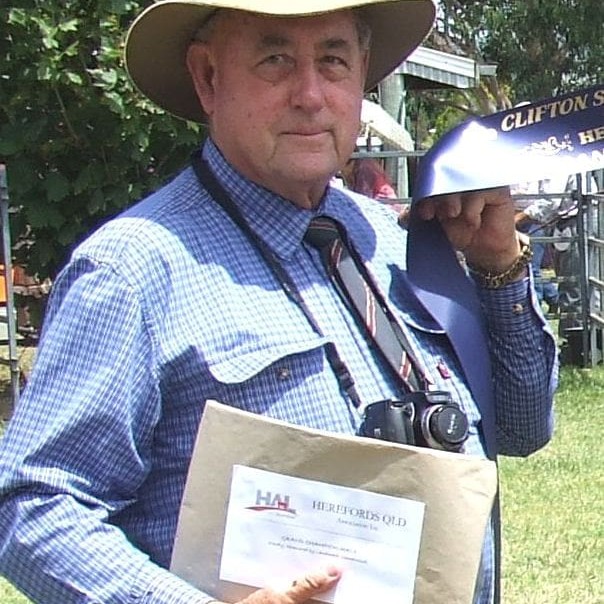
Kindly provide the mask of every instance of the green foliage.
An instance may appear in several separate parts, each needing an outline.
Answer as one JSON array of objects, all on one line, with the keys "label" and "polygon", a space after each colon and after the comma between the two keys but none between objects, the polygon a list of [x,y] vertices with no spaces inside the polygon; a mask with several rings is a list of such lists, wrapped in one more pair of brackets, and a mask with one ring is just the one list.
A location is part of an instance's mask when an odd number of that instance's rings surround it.
[{"label": "green foliage", "polygon": [[12,237],[23,242],[18,248],[19,259],[29,265],[30,273],[51,274],[64,262],[66,252],[93,229],[169,177],[182,166],[201,137],[201,126],[178,120],[160,111],[133,89],[122,64],[123,39],[128,25],[146,2],[130,0],[11,0],[9,7],[3,7],[0,25],[0,160],[6,162],[11,205],[20,209],[12,218]]},{"label": "green foliage", "polygon": [[602,41],[602,24],[604,20],[604,5],[601,0],[527,0],[520,2],[513,0],[484,0],[480,2],[467,2],[459,0],[441,0],[443,15],[440,28],[458,48],[467,54],[487,62],[498,63],[498,82],[510,87],[514,94],[514,101],[533,100],[601,82],[604,72],[604,45]]},{"label": "green foliage", "polygon": [[483,77],[479,88],[467,90],[452,89],[423,91],[412,98],[408,110],[423,147],[428,147],[451,127],[472,115],[483,115],[507,108],[520,101],[533,101],[582,87],[602,82],[604,75],[604,45],[602,41],[602,24],[604,20],[604,3],[600,0],[482,0],[478,2],[463,0],[440,0],[437,25],[426,44],[439,50],[467,56],[481,63],[493,63],[497,65],[497,77]]},{"label": "green foliage", "polygon": [[601,82],[604,71],[604,45],[602,41],[602,25],[604,21],[604,4],[599,0],[528,0],[521,3],[508,1],[486,11],[485,24],[489,33],[482,45],[484,55],[495,59],[499,64],[499,76],[513,87],[517,101],[533,100]]}]

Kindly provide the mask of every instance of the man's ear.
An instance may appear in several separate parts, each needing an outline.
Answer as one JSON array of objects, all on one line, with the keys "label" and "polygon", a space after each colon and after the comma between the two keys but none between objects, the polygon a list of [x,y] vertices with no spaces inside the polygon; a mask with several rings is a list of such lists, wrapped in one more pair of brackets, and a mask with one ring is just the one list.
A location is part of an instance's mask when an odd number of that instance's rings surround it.
[{"label": "man's ear", "polygon": [[214,69],[211,52],[208,42],[196,42],[191,43],[187,51],[186,60],[187,67],[192,79],[199,100],[204,111],[208,116],[212,116],[215,98],[214,81]]}]

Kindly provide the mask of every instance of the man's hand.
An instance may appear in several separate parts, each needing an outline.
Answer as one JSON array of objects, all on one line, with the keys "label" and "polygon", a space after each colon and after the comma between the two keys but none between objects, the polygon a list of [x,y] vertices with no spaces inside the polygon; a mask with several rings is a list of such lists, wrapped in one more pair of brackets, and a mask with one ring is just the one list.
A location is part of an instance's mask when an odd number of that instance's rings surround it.
[{"label": "man's hand", "polygon": [[267,588],[261,589],[254,592],[236,604],[302,604],[322,593],[327,591],[333,587],[341,577],[341,571],[334,567],[330,567],[324,571],[306,575],[300,579],[296,580],[286,589],[282,591],[278,591]]},{"label": "man's hand", "polygon": [[420,201],[417,212],[420,218],[427,220],[435,218],[439,220],[454,248],[463,252],[469,264],[494,273],[502,272],[511,266],[520,253],[520,245],[515,225],[515,214],[513,200],[508,187],[496,188],[437,196]]}]

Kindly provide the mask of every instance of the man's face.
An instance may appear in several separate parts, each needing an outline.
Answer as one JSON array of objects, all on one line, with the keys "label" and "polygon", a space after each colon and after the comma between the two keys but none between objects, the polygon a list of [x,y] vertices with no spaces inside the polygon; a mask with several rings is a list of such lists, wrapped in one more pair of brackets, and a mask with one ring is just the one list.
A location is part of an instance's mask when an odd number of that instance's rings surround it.
[{"label": "man's face", "polygon": [[342,12],[304,18],[284,18],[264,17],[242,12],[231,12],[218,18],[210,43],[193,44],[188,55],[189,67],[204,109],[210,118],[212,137],[225,156],[241,173],[261,185],[303,206],[316,205],[329,179],[345,162],[353,151],[358,132],[367,53],[360,49],[353,13]]}]

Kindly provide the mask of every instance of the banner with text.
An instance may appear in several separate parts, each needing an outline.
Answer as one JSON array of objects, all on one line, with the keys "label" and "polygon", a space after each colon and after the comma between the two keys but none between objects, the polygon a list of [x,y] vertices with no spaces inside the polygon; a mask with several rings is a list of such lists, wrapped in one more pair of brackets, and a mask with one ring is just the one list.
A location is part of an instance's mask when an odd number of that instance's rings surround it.
[{"label": "banner with text", "polygon": [[557,175],[582,173],[604,167],[604,83],[595,86],[464,122],[447,133],[434,145],[422,159],[413,195],[414,202],[430,196],[502,186],[541,179]]}]

